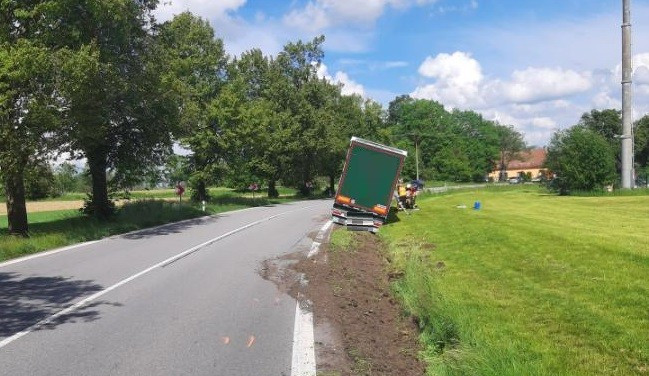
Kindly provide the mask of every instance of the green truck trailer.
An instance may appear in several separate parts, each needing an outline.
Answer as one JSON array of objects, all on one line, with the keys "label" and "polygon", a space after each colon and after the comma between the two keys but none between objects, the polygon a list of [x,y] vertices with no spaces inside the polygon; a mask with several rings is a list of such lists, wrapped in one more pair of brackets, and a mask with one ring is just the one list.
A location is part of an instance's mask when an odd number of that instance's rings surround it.
[{"label": "green truck trailer", "polygon": [[393,197],[393,193],[407,154],[405,151],[355,137],[352,137],[332,210],[332,222],[347,226],[351,230],[362,230],[377,232],[387,219]]}]

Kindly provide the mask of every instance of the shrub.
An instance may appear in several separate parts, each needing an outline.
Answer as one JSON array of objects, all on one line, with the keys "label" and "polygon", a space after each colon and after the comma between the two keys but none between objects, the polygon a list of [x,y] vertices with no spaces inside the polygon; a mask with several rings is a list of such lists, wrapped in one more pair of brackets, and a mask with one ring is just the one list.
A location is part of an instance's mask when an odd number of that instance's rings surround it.
[{"label": "shrub", "polygon": [[614,152],[608,142],[600,135],[582,126],[576,126],[566,130],[559,131],[554,134],[549,146],[546,164],[548,168],[556,174],[556,178],[549,183],[550,188],[562,194],[567,194],[572,191],[590,191],[600,189],[615,182],[616,174],[615,157]]}]

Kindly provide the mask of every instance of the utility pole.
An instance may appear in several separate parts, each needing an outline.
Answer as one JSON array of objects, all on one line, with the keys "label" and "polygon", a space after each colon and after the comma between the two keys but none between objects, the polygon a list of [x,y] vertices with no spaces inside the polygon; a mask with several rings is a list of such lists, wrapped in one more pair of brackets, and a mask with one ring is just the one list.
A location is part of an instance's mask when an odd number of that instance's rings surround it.
[{"label": "utility pole", "polygon": [[622,173],[621,182],[622,188],[634,188],[633,156],[633,145],[634,141],[633,137],[632,100],[632,64],[631,17],[630,0],[622,0],[623,4],[622,44],[622,117],[623,133],[621,138],[622,148]]},{"label": "utility pole", "polygon": [[415,142],[416,166],[416,179],[419,180],[419,160],[418,153],[419,139],[418,135]]}]

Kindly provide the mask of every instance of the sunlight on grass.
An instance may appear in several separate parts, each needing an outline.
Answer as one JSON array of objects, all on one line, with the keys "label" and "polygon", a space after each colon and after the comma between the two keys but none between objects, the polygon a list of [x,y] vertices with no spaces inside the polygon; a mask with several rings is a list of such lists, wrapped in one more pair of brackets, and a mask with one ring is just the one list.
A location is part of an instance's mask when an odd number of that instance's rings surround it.
[{"label": "sunlight on grass", "polygon": [[[380,234],[389,244],[395,267],[405,271],[404,278],[394,286],[403,298],[408,310],[419,317],[431,375],[461,375],[470,374],[493,375],[620,375],[649,373],[649,289],[647,279],[649,271],[649,196],[591,197],[557,197],[532,187],[519,187],[515,189],[467,191],[423,198],[419,202],[422,210],[383,228]],[[474,201],[482,201],[483,211],[470,210]],[[457,205],[466,205],[469,209],[458,209]]]}]

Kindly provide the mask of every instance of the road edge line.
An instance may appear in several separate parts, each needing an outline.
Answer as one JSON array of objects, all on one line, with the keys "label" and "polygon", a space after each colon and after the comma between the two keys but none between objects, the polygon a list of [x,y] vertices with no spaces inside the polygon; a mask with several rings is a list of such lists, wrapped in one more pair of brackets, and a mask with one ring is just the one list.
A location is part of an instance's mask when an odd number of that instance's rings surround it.
[{"label": "road edge line", "polygon": [[[294,328],[291,368],[291,376],[316,376],[317,371],[315,356],[314,322],[312,308],[312,304],[309,300],[301,304],[299,293],[296,305]],[[307,258],[311,258],[318,253],[321,245],[325,240],[326,233],[334,223],[329,219],[320,229],[313,242]],[[301,307],[304,303],[307,307]]]},{"label": "road edge line", "polygon": [[33,254],[20,257],[8,260],[0,263],[0,268],[37,258],[48,256],[62,252],[94,244],[99,242],[103,239],[94,240],[75,244],[67,246],[46,251],[38,252]]},{"label": "road edge line", "polygon": [[150,272],[155,269],[162,267],[199,250],[204,247],[249,228],[287,214],[315,207],[315,205],[311,205],[300,208],[284,212],[255,221],[190,248],[174,256],[170,257],[147,268],[110,286],[83,299],[64,309],[45,318],[13,335],[6,338],[0,342],[0,349],[47,324],[62,316],[70,313],[82,307],[92,301]]},{"label": "road edge line", "polygon": [[310,308],[310,302],[306,302],[307,307],[303,307],[298,299],[296,306],[291,367],[291,376],[316,376],[315,348],[314,333],[313,314]]}]

